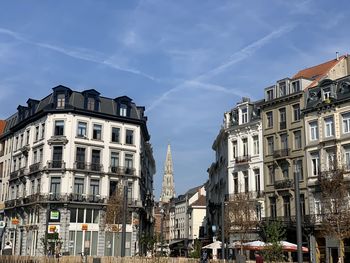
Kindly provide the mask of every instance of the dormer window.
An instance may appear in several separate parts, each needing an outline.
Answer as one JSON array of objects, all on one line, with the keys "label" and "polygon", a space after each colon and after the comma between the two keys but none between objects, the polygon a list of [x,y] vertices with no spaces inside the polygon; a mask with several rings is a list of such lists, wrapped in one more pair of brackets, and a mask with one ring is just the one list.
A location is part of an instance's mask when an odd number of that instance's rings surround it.
[{"label": "dormer window", "polygon": [[243,108],[242,111],[241,125],[242,124],[244,124],[248,122],[248,110],[247,108]]},{"label": "dormer window", "polygon": [[287,95],[287,89],[286,84],[285,82],[281,82],[280,84],[279,82],[279,96],[281,97]]},{"label": "dormer window", "polygon": [[122,116],[126,117],[127,115],[127,105],[122,103],[121,105],[120,103],[119,115]]},{"label": "dormer window", "polygon": [[87,99],[87,110],[91,110],[91,111],[95,110],[95,98],[90,97],[88,98]]},{"label": "dormer window", "polygon": [[273,89],[269,90],[267,90],[266,93],[267,98],[265,99],[269,100],[273,100],[274,98],[274,96]]},{"label": "dormer window", "polygon": [[59,109],[60,108],[64,108],[65,106],[65,94],[63,93],[59,93],[61,94],[57,94],[57,102],[56,106],[57,105],[56,107]]},{"label": "dormer window", "polygon": [[294,81],[296,82],[292,82],[292,91],[293,93],[296,92],[300,91],[300,82],[298,81]]},{"label": "dormer window", "polygon": [[331,95],[331,90],[329,86],[328,88],[324,88],[323,91],[323,100],[327,100],[330,99]]}]

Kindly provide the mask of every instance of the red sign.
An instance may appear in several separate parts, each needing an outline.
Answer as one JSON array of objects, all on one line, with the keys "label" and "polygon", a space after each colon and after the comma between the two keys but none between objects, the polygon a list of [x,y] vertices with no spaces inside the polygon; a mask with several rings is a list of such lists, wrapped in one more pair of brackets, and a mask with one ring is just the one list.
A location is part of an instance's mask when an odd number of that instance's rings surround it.
[{"label": "red sign", "polygon": [[87,231],[88,229],[88,224],[82,224],[82,229],[83,231]]},{"label": "red sign", "polygon": [[11,221],[13,225],[18,225],[19,223],[19,219],[15,218],[11,218],[13,219]]}]

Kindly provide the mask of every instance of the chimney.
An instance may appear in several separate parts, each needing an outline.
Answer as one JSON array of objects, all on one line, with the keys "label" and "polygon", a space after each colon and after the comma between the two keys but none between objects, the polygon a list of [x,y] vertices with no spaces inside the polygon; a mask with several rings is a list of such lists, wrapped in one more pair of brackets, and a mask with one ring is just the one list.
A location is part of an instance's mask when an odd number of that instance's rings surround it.
[{"label": "chimney", "polygon": [[339,52],[336,52],[336,60],[339,60]]}]

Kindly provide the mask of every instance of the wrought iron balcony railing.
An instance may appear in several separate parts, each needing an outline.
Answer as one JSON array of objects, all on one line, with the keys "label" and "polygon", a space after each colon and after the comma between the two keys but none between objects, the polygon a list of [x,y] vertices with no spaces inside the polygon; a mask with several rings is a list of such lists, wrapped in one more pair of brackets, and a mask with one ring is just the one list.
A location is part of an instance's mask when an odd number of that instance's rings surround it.
[{"label": "wrought iron balcony railing", "polygon": [[248,162],[251,161],[251,156],[249,155],[245,155],[241,156],[235,158],[235,163],[239,164],[243,164]]},{"label": "wrought iron balcony railing", "polygon": [[273,153],[273,157],[276,158],[281,158],[288,157],[290,152],[290,149],[288,148],[284,148],[286,149],[275,150]]}]

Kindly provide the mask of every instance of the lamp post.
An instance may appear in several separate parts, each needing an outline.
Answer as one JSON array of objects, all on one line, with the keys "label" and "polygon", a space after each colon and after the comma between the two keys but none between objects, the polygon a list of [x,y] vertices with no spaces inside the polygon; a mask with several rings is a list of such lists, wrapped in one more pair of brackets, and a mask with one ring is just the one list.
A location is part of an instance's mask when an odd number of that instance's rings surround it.
[{"label": "lamp post", "polygon": [[161,228],[160,230],[161,234],[160,239],[161,237],[161,256],[163,256],[163,244],[164,240],[163,236],[163,232],[164,216],[164,210],[162,207],[160,211],[161,215]]},{"label": "lamp post", "polygon": [[121,257],[125,257],[126,241],[126,222],[127,216],[128,210],[127,212],[128,205],[127,201],[128,193],[127,184],[124,180],[123,195],[123,213],[122,224],[122,228],[121,247]]},{"label": "lamp post", "polygon": [[[302,240],[301,221],[301,216],[300,201],[300,197],[299,178],[299,174],[296,169],[294,169],[295,173],[294,172],[295,190],[295,197],[296,217],[296,221],[297,247],[298,263],[302,263],[303,262],[302,247]],[[294,168],[297,168],[295,163]]]},{"label": "lamp post", "polygon": [[221,243],[222,247],[222,260],[225,260],[225,232],[224,234],[225,230],[225,223],[224,216],[225,212],[224,214],[225,203],[223,199],[221,211],[222,216],[221,214],[222,220],[222,231],[221,236],[222,234],[221,240],[222,238],[222,245]]}]

